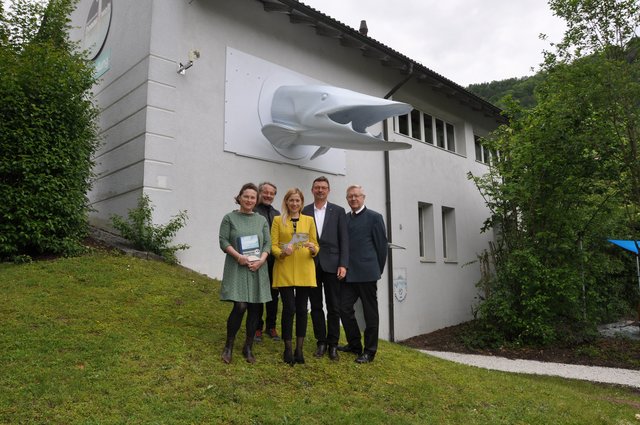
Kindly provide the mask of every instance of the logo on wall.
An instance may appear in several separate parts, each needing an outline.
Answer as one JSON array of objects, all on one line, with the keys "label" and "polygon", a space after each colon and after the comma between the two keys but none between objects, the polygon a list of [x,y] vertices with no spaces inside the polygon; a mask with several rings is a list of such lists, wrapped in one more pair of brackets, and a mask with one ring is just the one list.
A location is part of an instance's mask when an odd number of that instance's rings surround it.
[{"label": "logo on wall", "polygon": [[396,300],[400,302],[404,301],[407,295],[408,286],[406,274],[407,272],[406,268],[400,268],[394,269],[393,276],[393,282],[394,296]]},{"label": "logo on wall", "polygon": [[375,136],[369,132],[382,133],[382,121],[395,115],[407,114],[412,109],[411,105],[379,98],[341,88],[331,86],[307,76],[232,48],[227,46],[225,94],[224,150],[248,157],[299,166],[303,168],[336,174],[346,174],[345,150],[379,151],[411,148],[409,143],[384,141],[382,134]]},{"label": "logo on wall", "polygon": [[94,60],[98,55],[104,46],[108,33],[110,25],[112,13],[112,0],[87,0],[82,3],[90,3],[88,14],[84,28],[83,41],[83,48],[87,50],[89,59]]}]

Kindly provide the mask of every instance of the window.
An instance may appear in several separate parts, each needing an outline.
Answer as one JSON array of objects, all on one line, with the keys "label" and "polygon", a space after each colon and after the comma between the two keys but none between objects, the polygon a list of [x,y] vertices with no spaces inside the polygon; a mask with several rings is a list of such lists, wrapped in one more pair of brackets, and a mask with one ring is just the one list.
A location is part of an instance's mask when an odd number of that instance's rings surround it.
[{"label": "window", "polygon": [[496,154],[482,144],[482,139],[480,136],[474,135],[475,150],[476,160],[477,161],[487,164],[491,164],[494,157],[496,157]]},{"label": "window", "polygon": [[421,261],[435,261],[435,235],[434,228],[433,205],[428,203],[419,202],[418,204],[419,254]]},{"label": "window", "polygon": [[411,122],[411,137],[418,140],[422,140],[421,133],[422,126],[420,121],[421,119],[421,112],[415,109],[410,112]]},{"label": "window", "polygon": [[424,141],[429,144],[433,144],[433,120],[432,116],[427,114],[423,114],[424,133],[425,137]]},{"label": "window", "polygon": [[441,148],[453,152],[457,152],[455,132],[455,126],[443,120],[415,109],[413,109],[409,114],[398,116],[394,122],[396,132],[420,141],[433,145],[435,140],[436,145]]},{"label": "window", "polygon": [[446,132],[447,150],[454,152],[456,151],[455,142],[454,131],[454,127],[452,124],[446,123]]},{"label": "window", "polygon": [[457,262],[457,237],[456,233],[455,210],[454,208],[446,207],[442,206],[442,225],[443,247],[443,254],[445,262]]},{"label": "window", "polygon": [[445,148],[445,140],[444,127],[444,123],[443,121],[439,119],[435,119],[436,125],[436,134],[437,146],[441,148]]},{"label": "window", "polygon": [[409,124],[408,115],[402,115],[397,117],[397,124],[398,122],[397,129],[396,127],[398,133],[403,134],[408,136],[409,134]]}]

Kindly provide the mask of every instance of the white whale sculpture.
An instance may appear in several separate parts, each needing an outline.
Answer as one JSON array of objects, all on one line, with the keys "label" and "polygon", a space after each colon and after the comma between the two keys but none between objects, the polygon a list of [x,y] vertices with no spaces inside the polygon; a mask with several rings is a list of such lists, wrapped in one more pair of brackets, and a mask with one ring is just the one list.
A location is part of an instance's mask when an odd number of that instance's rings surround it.
[{"label": "white whale sculpture", "polygon": [[325,153],[331,148],[376,151],[407,149],[411,148],[410,143],[385,141],[380,134],[375,136],[367,132],[367,128],[392,116],[406,114],[413,109],[411,105],[375,97],[332,86],[314,85],[297,85],[293,86],[281,86],[275,91],[271,106],[272,123],[266,124],[262,127],[262,133],[274,147],[282,149],[299,145],[320,146],[309,159],[313,159]]}]

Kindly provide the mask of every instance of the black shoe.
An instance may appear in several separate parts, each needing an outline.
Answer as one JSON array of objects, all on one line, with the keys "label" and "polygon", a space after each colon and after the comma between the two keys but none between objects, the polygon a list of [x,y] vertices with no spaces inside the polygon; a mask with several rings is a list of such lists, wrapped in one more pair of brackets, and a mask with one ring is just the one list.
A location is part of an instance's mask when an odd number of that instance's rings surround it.
[{"label": "black shoe", "polygon": [[337,346],[337,351],[348,352],[355,354],[359,356],[362,354],[362,349],[354,348],[348,345],[343,345],[345,346]]},{"label": "black shoe", "polygon": [[335,361],[339,360],[339,354],[338,356],[337,346],[330,346],[328,352],[328,356],[330,360]]},{"label": "black shoe", "polygon": [[291,366],[295,365],[295,361],[292,350],[288,350],[286,348],[283,354],[283,361]]},{"label": "black shoe", "polygon": [[304,356],[302,352],[295,352],[294,357],[295,364],[296,363],[301,364],[305,364],[305,361]]},{"label": "black shoe", "polygon": [[318,344],[317,349],[314,354],[314,356],[318,358],[323,357],[326,351],[327,347],[327,345],[323,343],[319,343],[321,344]]},{"label": "black shoe", "polygon": [[364,352],[364,353],[357,358],[356,358],[355,362],[361,364],[365,363],[369,363],[373,361],[374,359],[374,355],[366,352]]}]

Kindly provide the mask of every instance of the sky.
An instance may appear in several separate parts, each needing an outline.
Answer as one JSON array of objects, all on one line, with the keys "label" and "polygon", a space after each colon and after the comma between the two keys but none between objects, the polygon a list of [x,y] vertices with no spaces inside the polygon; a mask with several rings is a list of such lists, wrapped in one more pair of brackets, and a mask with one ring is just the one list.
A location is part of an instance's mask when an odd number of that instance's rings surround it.
[{"label": "sky", "polygon": [[[564,21],[554,16],[545,0],[299,0],[304,3],[355,29],[359,28],[361,20],[366,20],[369,31],[369,36],[462,86],[502,79],[532,75],[543,59],[542,50],[552,50],[550,42],[560,42],[565,28]],[[548,35],[546,42],[538,38],[541,33]]]},{"label": "sky", "polygon": [[[543,59],[542,50],[553,50],[550,42],[560,42],[566,25],[563,20],[553,15],[546,0],[309,0],[300,1],[355,29],[359,28],[361,20],[367,20],[368,36],[403,54],[462,86],[534,74]],[[540,33],[547,34],[546,42],[538,38]]]}]

